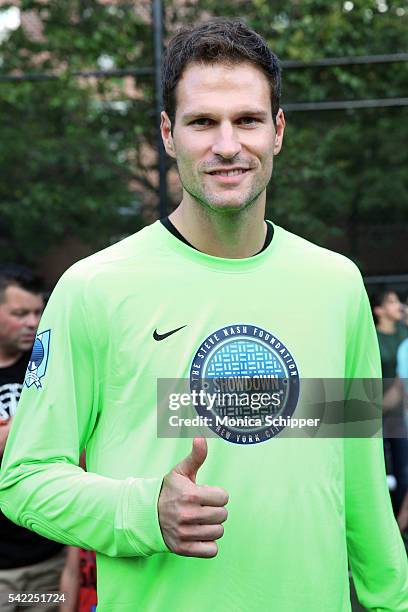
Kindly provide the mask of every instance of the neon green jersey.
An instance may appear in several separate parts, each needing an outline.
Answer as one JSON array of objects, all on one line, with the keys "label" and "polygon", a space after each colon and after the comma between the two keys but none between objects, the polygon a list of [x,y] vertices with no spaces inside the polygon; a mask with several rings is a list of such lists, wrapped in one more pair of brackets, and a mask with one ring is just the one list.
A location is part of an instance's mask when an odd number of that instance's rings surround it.
[{"label": "neon green jersey", "polygon": [[[163,476],[190,452],[192,439],[158,438],[156,426],[156,383],[159,378],[188,378],[194,368],[215,368],[222,349],[223,364],[244,346],[243,368],[282,368],[300,378],[381,377],[377,340],[365,291],[357,268],[348,259],[315,246],[276,226],[273,241],[263,252],[251,258],[230,260],[208,256],[179,241],[158,222],[129,238],[72,266],[61,278],[44,313],[19,406],[4,455],[1,483],[1,508],[8,517],[44,536],[97,551],[99,611],[256,612],[341,612],[350,611],[347,561],[349,557],[360,601],[367,609],[394,612],[408,611],[408,571],[402,541],[392,513],[385,474],[381,439],[306,439],[275,436],[260,442],[234,443],[220,436],[208,440],[208,457],[198,474],[198,483],[224,487],[230,495],[225,533],[215,559],[186,558],[169,552],[163,540],[157,515],[157,503]],[[244,336],[262,331],[275,351],[251,357],[260,342]],[[78,467],[79,454],[86,447],[88,473]]]}]

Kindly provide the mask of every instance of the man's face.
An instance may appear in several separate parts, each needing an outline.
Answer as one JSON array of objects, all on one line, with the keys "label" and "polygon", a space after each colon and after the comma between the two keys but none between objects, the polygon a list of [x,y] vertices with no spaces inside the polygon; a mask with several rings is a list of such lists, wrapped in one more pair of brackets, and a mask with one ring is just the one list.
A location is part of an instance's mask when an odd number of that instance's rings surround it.
[{"label": "man's face", "polygon": [[379,315],[389,320],[394,321],[398,321],[402,319],[403,315],[402,305],[397,294],[392,291],[385,296],[384,300],[379,308]]},{"label": "man's face", "polygon": [[167,153],[176,159],[181,181],[185,192],[204,206],[213,210],[227,212],[241,210],[263,198],[272,174],[273,158],[280,151],[285,123],[283,113],[279,110],[276,129],[272,117],[270,87],[267,79],[261,70],[249,63],[244,63],[237,65],[218,63],[212,65],[192,63],[187,66],[177,86],[176,95],[177,106],[174,126],[171,134],[170,122],[166,113],[162,113],[162,134]]},{"label": "man's face", "polygon": [[0,303],[0,346],[8,352],[14,353],[30,350],[34,342],[39,322],[44,306],[43,299],[41,295],[31,293],[17,286],[10,285],[6,288],[3,294],[3,299]]}]

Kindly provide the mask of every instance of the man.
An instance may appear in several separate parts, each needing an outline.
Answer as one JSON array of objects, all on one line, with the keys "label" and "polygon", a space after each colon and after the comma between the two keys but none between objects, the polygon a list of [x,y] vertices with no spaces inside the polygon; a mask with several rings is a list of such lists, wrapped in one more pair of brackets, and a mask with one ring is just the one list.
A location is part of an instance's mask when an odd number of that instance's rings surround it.
[{"label": "man", "polygon": [[399,345],[397,351],[397,366],[396,364],[397,373],[401,381],[402,385],[401,385],[406,395],[408,394],[408,338],[405,338]]},{"label": "man", "polygon": [[[277,381],[287,416],[297,411],[303,378],[379,377],[378,347],[366,296],[358,270],[347,259],[317,247],[264,220],[265,190],[271,177],[274,157],[281,148],[285,122],[279,103],[280,83],[278,62],[261,37],[240,22],[220,18],[180,32],[169,43],[163,73],[165,109],[162,115],[162,137],[167,151],[177,162],[183,189],[183,202],[169,218],[74,266],[58,284],[41,323],[41,331],[49,331],[48,364],[38,389],[32,385],[23,392],[24,421],[33,423],[30,438],[17,425],[12,429],[1,486],[3,511],[13,519],[66,542],[97,550],[98,611],[215,611],[343,612],[350,610],[347,564],[348,551],[360,599],[369,610],[407,611],[408,575],[400,534],[394,520],[386,487],[381,439],[317,439],[276,436],[280,427],[262,425],[253,427],[213,426],[213,437],[189,439],[157,436],[156,405],[164,403],[160,384],[172,379],[177,390],[189,378],[194,391],[207,381],[220,385],[233,374],[255,386],[260,380]],[[82,448],[87,447],[87,474],[76,465]]]},{"label": "man", "polygon": [[[397,372],[400,379],[403,392],[403,405],[405,412],[405,419],[408,406],[408,337],[399,345],[397,352]],[[407,491],[401,504],[398,516],[398,523],[402,532],[408,531],[408,493]],[[405,545],[408,549],[408,540]]]},{"label": "man", "polygon": [[403,375],[398,376],[397,359],[397,353],[400,345],[408,335],[408,329],[402,321],[403,315],[402,305],[398,296],[393,290],[384,289],[371,296],[371,305],[376,326],[381,358],[382,374],[384,381],[384,406],[383,424],[384,442],[387,460],[390,464],[390,471],[395,476],[397,485],[393,495],[394,514],[398,516],[401,505],[408,489],[408,450],[407,427],[404,416],[403,387]]},{"label": "man", "polygon": [[[0,462],[2,457],[11,422],[15,414],[40,319],[44,306],[41,282],[31,271],[19,265],[0,265],[0,434]],[[61,544],[42,537],[32,531],[15,525],[0,512],[0,610],[12,611],[15,607],[8,602],[8,593],[27,591],[43,591],[58,590],[60,574],[64,563],[64,548]],[[30,424],[25,424],[26,434],[30,435]]]}]

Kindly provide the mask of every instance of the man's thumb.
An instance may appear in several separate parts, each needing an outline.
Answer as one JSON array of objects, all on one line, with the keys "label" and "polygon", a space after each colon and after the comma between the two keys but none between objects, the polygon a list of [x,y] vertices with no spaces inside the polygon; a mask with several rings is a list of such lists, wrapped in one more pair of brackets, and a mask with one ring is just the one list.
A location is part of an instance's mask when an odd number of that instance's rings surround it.
[{"label": "man's thumb", "polygon": [[193,444],[191,453],[174,468],[174,471],[187,477],[193,482],[195,483],[196,479],[196,475],[198,470],[204,462],[207,456],[207,443],[205,438],[193,438]]}]

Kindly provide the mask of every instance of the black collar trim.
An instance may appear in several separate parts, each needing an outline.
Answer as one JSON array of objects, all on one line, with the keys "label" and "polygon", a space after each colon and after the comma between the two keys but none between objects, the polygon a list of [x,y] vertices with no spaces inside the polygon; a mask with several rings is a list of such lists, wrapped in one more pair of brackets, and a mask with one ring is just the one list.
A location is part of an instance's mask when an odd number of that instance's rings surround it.
[{"label": "black collar trim", "polygon": [[[196,250],[199,250],[189,243],[184,237],[177,229],[170,220],[168,216],[159,220],[165,228],[174,236],[182,242],[187,245]],[[272,241],[274,233],[274,229],[272,224],[267,222],[267,232],[264,244],[261,250],[254,255],[257,255],[261,253],[269,246]]]}]

